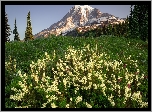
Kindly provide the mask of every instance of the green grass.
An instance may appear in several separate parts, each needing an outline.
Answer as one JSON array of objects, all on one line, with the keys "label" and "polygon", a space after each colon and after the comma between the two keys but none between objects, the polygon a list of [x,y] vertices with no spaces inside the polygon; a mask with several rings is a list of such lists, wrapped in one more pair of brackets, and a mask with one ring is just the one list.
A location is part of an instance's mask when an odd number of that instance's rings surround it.
[{"label": "green grass", "polygon": [[[37,39],[33,41],[25,42],[11,42],[5,44],[5,84],[6,82],[5,91],[5,104],[6,108],[22,107],[26,106],[29,108],[39,108],[44,106],[49,108],[54,107],[53,103],[59,108],[67,108],[65,107],[76,108],[88,107],[97,108],[138,108],[142,107],[141,103],[148,102],[148,77],[148,43],[141,40],[135,39],[128,39],[121,37],[106,36],[100,37],[95,38],[91,37],[86,38],[82,37],[67,37],[60,36],[56,37],[51,37],[43,39]],[[138,99],[137,97],[132,101],[131,96],[138,96],[139,90],[142,97]],[[49,89],[53,84],[53,80],[56,85],[56,91],[53,91],[53,89]],[[20,96],[21,101],[17,101],[17,99],[13,99],[12,95],[13,95],[19,98]],[[86,83],[79,81],[84,78],[87,78]],[[51,101],[51,95],[54,95],[55,99]],[[25,92],[22,99],[20,94]],[[89,90],[84,88],[90,86]],[[120,96],[118,96],[118,92],[120,89]],[[91,79],[89,79],[89,74],[91,74]],[[13,87],[18,90],[12,90]],[[68,82],[66,87],[65,81]],[[113,98],[109,98],[112,94]],[[124,93],[128,90],[128,93]],[[129,99],[127,95],[130,95]],[[148,105],[144,107],[148,108]],[[36,76],[38,78],[36,81]],[[28,91],[26,94],[26,90]]]}]

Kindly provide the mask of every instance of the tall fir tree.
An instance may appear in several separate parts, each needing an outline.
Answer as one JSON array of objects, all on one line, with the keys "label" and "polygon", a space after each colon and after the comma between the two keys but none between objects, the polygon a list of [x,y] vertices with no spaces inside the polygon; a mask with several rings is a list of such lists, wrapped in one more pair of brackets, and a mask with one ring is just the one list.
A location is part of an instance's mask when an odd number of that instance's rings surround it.
[{"label": "tall fir tree", "polygon": [[9,42],[10,41],[9,37],[11,34],[11,29],[9,24],[8,26],[8,19],[6,11],[5,14],[5,42]]},{"label": "tall fir tree", "polygon": [[130,34],[135,37],[137,38],[137,37],[145,41],[147,38],[148,40],[148,5],[135,5],[133,11],[132,9],[132,5],[131,7],[131,11],[129,19],[129,24]]},{"label": "tall fir tree", "polygon": [[112,35],[112,25],[110,23],[109,28],[109,34]]},{"label": "tall fir tree", "polygon": [[27,17],[27,25],[25,33],[25,38],[24,39],[25,41],[30,40],[34,40],[33,34],[32,33],[32,29],[30,17],[30,12],[29,10]]},{"label": "tall fir tree", "polygon": [[16,17],[15,19],[15,25],[14,23],[15,26],[13,32],[14,35],[15,33],[14,40],[15,41],[20,41],[19,34],[17,30],[16,21]]},{"label": "tall fir tree", "polygon": [[123,36],[124,32],[124,27],[123,29],[124,25],[122,21],[122,24],[120,21],[119,26],[119,36]]},{"label": "tall fir tree", "polygon": [[138,18],[138,23],[140,27],[139,28],[139,35],[142,40],[146,41],[147,38],[148,40],[148,5],[138,5],[137,9],[138,7],[138,16],[139,20]]},{"label": "tall fir tree", "polygon": [[131,5],[130,9],[131,9],[129,17],[129,30],[130,28],[129,32],[129,36],[132,37],[133,37],[133,30],[134,32],[133,25],[133,11],[132,6],[134,5]]},{"label": "tall fir tree", "polygon": [[103,35],[107,35],[106,28],[105,24],[104,26],[103,24],[103,30],[102,28],[103,34]]},{"label": "tall fir tree", "polygon": [[116,26],[117,25],[113,24],[112,31],[112,35],[115,36],[116,36]]},{"label": "tall fir tree", "polygon": [[118,38],[119,34],[119,24],[115,24],[115,36],[117,36]]},{"label": "tall fir tree", "polygon": [[124,24],[124,37],[128,37],[129,33],[129,17],[127,15],[127,17]]}]

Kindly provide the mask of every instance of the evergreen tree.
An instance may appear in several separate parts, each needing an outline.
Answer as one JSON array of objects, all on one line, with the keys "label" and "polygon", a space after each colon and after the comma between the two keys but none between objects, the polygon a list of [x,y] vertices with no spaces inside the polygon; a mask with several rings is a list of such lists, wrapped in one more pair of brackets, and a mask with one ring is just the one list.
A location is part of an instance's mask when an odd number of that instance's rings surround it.
[{"label": "evergreen tree", "polygon": [[96,36],[98,37],[102,35],[102,30],[99,26],[96,30]]},{"label": "evergreen tree", "polygon": [[124,37],[128,37],[129,33],[129,17],[127,15],[127,17],[124,24]]},{"label": "evergreen tree", "polygon": [[120,36],[124,36],[124,35],[127,31],[126,32],[127,27],[125,23],[126,22],[123,22],[119,24],[119,34]]},{"label": "evergreen tree", "polygon": [[103,34],[103,35],[107,35],[106,28],[105,24],[104,26],[103,24],[103,30],[102,28]]},{"label": "evergreen tree", "polygon": [[119,25],[117,24],[115,24],[115,36],[119,36]]},{"label": "evergreen tree", "polygon": [[135,37],[137,38],[138,37],[145,41],[147,38],[148,40],[148,5],[135,5],[133,11],[132,9],[132,5],[131,7],[131,11],[129,19],[129,24],[130,34]]},{"label": "evergreen tree", "polygon": [[34,40],[33,34],[32,33],[32,29],[30,17],[30,12],[29,10],[27,17],[27,25],[25,33],[25,41],[30,40]]},{"label": "evergreen tree", "polygon": [[119,37],[123,35],[123,27],[122,23],[120,23],[118,24],[119,28],[118,26],[118,31]]},{"label": "evergreen tree", "polygon": [[116,36],[116,26],[117,25],[113,24],[112,31],[112,35]]},{"label": "evergreen tree", "polygon": [[9,42],[10,41],[9,36],[12,34],[10,33],[11,31],[10,25],[8,25],[8,18],[6,12],[5,13],[5,42]]},{"label": "evergreen tree", "polygon": [[20,41],[19,34],[17,30],[16,22],[16,18],[15,20],[15,25],[14,23],[15,26],[13,32],[14,35],[15,33],[14,40],[14,41],[17,40],[15,41]]},{"label": "evergreen tree", "polygon": [[133,13],[132,6],[134,5],[131,5],[130,9],[131,7],[131,9],[129,17],[129,28],[130,32],[129,30],[129,36],[132,37],[133,37],[133,30],[134,32],[133,26],[134,28],[133,19]]},{"label": "evergreen tree", "polygon": [[113,25],[109,24],[109,35],[112,35],[112,26]]},{"label": "evergreen tree", "polygon": [[143,40],[146,41],[147,38],[148,40],[148,5],[139,5],[137,6],[138,10],[138,16],[139,20],[138,18],[138,23],[140,27],[139,28],[139,35],[140,33],[139,37]]},{"label": "evergreen tree", "polygon": [[132,13],[132,25],[133,30],[132,33],[133,31],[132,35],[135,37],[133,38],[139,38],[139,27],[140,27],[138,23],[138,18],[139,20],[138,15],[138,7],[139,6],[135,5],[133,10]]},{"label": "evergreen tree", "polygon": [[110,35],[109,32],[110,34],[109,28],[109,24],[106,28],[106,35]]}]

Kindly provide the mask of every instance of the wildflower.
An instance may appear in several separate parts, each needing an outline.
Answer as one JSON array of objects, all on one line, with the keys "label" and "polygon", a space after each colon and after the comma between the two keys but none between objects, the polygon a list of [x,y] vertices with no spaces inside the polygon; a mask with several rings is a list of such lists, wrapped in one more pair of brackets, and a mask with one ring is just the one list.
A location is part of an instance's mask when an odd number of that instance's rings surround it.
[{"label": "wildflower", "polygon": [[141,79],[144,79],[145,75],[144,77],[144,74],[142,74]]},{"label": "wildflower", "polygon": [[67,83],[66,78],[65,79],[64,77],[63,82],[66,89],[66,85]]},{"label": "wildflower", "polygon": [[144,76],[145,79],[148,79],[148,76]]},{"label": "wildflower", "polygon": [[140,81],[139,83],[138,81],[137,86],[141,85]]},{"label": "wildflower", "polygon": [[140,72],[135,72],[135,75],[138,75],[139,73]]},{"label": "wildflower", "polygon": [[95,84],[93,84],[95,90],[96,88],[97,90],[97,85]]},{"label": "wildflower", "polygon": [[70,98],[70,101],[72,101],[72,98]]},{"label": "wildflower", "polygon": [[112,106],[115,106],[115,102],[111,101]]},{"label": "wildflower", "polygon": [[[86,76],[84,76],[81,81],[84,85],[85,84],[87,83],[87,79]],[[80,82],[80,81],[79,80],[79,82]]]},{"label": "wildflower", "polygon": [[86,106],[89,108],[92,108],[92,106],[86,102]]},{"label": "wildflower", "polygon": [[140,106],[141,104],[141,108],[146,107],[148,106],[148,102],[141,102]]},{"label": "wildflower", "polygon": [[126,64],[124,64],[123,67],[126,68]]},{"label": "wildflower", "polygon": [[22,106],[24,107],[20,106],[18,107],[14,107],[17,108],[28,108],[28,106]]},{"label": "wildflower", "polygon": [[131,55],[129,55],[128,59],[130,59]]},{"label": "wildflower", "polygon": [[51,103],[51,107],[54,108],[58,107],[53,103]]},{"label": "wildflower", "polygon": [[112,82],[108,80],[107,79],[107,83],[111,84]]},{"label": "wildflower", "polygon": [[139,69],[137,69],[137,72],[139,72]]},{"label": "wildflower", "polygon": [[49,98],[49,95],[46,95],[46,98]]},{"label": "wildflower", "polygon": [[75,99],[76,103],[76,104],[80,102],[81,100],[82,102],[82,96],[79,96]]},{"label": "wildflower", "polygon": [[50,97],[51,101],[54,100],[58,100],[58,98],[54,95],[53,95]]},{"label": "wildflower", "polygon": [[45,108],[47,103],[43,103],[45,104],[41,104],[44,106],[40,108]]},{"label": "wildflower", "polygon": [[68,105],[67,103],[66,108],[69,108],[69,104]]},{"label": "wildflower", "polygon": [[118,79],[118,82],[121,82],[122,80],[123,79]]},{"label": "wildflower", "polygon": [[115,106],[115,103],[112,98],[115,97],[111,94],[110,98],[108,95],[108,100],[111,102],[112,106]]},{"label": "wildflower", "polygon": [[91,80],[91,78],[92,74],[90,73],[88,73],[88,79]]},{"label": "wildflower", "polygon": [[67,68],[66,67],[66,71],[69,71],[71,69]]},{"label": "wildflower", "polygon": [[127,85],[129,89],[131,86],[130,84]]},{"label": "wildflower", "polygon": [[77,91],[77,90],[74,91],[76,95]]}]

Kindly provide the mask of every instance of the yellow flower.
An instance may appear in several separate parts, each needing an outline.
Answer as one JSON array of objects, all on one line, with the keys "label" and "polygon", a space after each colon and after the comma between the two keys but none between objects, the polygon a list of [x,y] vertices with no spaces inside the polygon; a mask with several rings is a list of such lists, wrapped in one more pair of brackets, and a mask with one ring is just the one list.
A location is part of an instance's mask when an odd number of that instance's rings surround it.
[{"label": "yellow flower", "polygon": [[86,102],[86,106],[89,108],[92,108],[92,106]]},{"label": "yellow flower", "polygon": [[76,104],[80,102],[81,100],[82,102],[82,96],[79,96],[75,99],[76,103]]},{"label": "yellow flower", "polygon": [[70,98],[70,101],[72,101],[72,98]]},{"label": "yellow flower", "polygon": [[47,52],[45,52],[45,55],[47,55]]},{"label": "yellow flower", "polygon": [[66,108],[69,108],[69,104],[68,105],[67,103]]},{"label": "yellow flower", "polygon": [[95,84],[93,84],[95,90],[96,88],[97,90],[97,85]]},{"label": "yellow flower", "polygon": [[51,103],[51,107],[54,108],[58,107],[53,103]]}]

